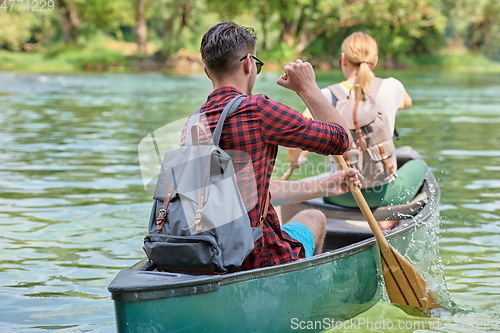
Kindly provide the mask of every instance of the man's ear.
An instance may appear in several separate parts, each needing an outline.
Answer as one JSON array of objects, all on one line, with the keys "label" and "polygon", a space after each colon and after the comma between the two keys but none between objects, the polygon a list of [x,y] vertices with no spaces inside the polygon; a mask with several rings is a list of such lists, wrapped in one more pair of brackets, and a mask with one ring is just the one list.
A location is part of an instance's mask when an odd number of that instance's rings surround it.
[{"label": "man's ear", "polygon": [[204,71],[208,78],[211,80],[211,78],[205,65],[204,67]]},{"label": "man's ear", "polygon": [[252,63],[250,59],[252,59],[247,55],[245,59],[243,61],[243,68],[245,72],[245,74],[250,74],[251,70]]}]

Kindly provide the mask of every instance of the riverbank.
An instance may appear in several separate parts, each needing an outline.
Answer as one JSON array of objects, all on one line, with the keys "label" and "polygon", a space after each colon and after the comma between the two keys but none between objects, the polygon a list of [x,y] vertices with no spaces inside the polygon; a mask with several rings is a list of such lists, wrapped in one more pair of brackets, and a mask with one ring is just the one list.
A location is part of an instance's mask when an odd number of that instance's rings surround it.
[{"label": "riverbank", "polygon": [[[63,47],[53,47],[49,49],[41,49],[36,52],[11,52],[0,49],[0,71],[13,71],[37,73],[66,73],[112,71],[126,72],[147,71],[170,72],[180,74],[190,74],[204,71],[199,53],[183,49],[167,59],[159,55],[158,50],[152,45],[146,55],[135,55],[135,50],[132,43],[112,43],[106,41],[82,49]],[[500,72],[500,63],[495,63],[480,55],[476,55],[469,53],[446,50],[438,55],[428,55],[409,58],[399,63],[380,61],[378,69],[418,69],[456,71],[492,72]],[[322,70],[332,70],[338,67],[337,60],[309,59],[315,68]],[[265,71],[278,71],[287,63],[294,58],[290,56],[284,62],[266,61]],[[266,52],[261,52],[262,59],[266,59]]]}]

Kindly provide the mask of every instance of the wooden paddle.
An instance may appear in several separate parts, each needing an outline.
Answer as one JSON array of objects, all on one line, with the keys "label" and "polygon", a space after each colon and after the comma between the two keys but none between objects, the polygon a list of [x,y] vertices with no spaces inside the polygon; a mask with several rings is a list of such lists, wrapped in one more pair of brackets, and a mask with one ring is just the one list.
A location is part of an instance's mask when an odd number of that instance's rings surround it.
[{"label": "wooden paddle", "polygon": [[[426,315],[425,310],[441,306],[431,291],[427,289],[427,284],[423,278],[409,262],[388,243],[380,228],[359,188],[349,181],[347,181],[350,189],[363,215],[367,221],[378,243],[382,259],[383,271],[383,275],[389,298],[392,303],[403,306],[402,309],[407,312],[413,314],[422,314]],[[340,170],[343,170],[348,168],[343,156],[333,156]],[[423,308],[425,309],[409,309],[409,307]]]},{"label": "wooden paddle", "polygon": [[301,151],[301,152],[298,158],[297,157],[297,161],[293,161],[289,160],[289,164],[290,164],[289,168],[283,175],[280,179],[283,180],[288,180],[296,169],[300,168],[300,163],[299,165],[298,161],[300,157],[301,156],[305,158],[309,152],[310,151]]}]

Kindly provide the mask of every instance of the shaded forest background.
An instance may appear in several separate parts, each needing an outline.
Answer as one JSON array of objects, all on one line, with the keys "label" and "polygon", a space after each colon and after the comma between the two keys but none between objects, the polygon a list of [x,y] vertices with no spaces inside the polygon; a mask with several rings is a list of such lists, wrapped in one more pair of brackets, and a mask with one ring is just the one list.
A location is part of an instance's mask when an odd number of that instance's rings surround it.
[{"label": "shaded forest background", "polygon": [[[361,30],[373,36],[379,44],[379,53],[383,67],[435,66],[449,68],[465,66],[488,67],[491,62],[500,62],[500,0],[241,0],[237,1],[215,0],[56,0],[42,1],[20,0],[0,0],[0,69],[9,70],[29,69],[64,70],[80,69],[102,70],[136,67],[143,69],[164,69],[175,68],[185,71],[197,70],[201,66],[198,51],[202,35],[211,26],[219,21],[232,20],[243,25],[255,27],[258,35],[258,54],[266,63],[266,69],[277,67],[298,57],[305,58],[320,68],[327,69],[337,66],[341,41],[351,32]],[[34,3],[46,3],[45,11],[34,11]]]}]

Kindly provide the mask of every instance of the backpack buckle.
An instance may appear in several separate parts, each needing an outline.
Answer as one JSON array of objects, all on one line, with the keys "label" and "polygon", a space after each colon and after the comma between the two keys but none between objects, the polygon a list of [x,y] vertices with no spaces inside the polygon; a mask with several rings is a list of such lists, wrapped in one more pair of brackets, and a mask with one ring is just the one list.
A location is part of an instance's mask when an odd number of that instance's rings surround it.
[{"label": "backpack buckle", "polygon": [[200,232],[203,230],[202,219],[202,211],[201,209],[197,209],[195,213],[195,230],[196,232]]},{"label": "backpack buckle", "polygon": [[259,217],[259,225],[257,226],[262,227],[264,224],[265,218],[261,215]]},{"label": "backpack buckle", "polygon": [[163,227],[166,220],[166,217],[168,210],[163,208],[159,210],[159,213],[156,220],[156,230],[158,231],[162,230]]}]

